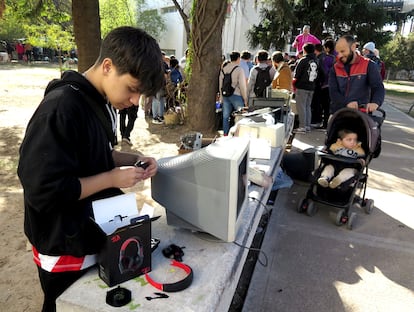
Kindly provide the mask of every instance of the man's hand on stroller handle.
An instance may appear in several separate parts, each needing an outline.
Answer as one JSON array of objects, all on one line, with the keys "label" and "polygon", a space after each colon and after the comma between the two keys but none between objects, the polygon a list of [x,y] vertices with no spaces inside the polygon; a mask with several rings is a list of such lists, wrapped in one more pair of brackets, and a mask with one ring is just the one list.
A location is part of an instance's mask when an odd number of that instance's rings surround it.
[{"label": "man's hand on stroller handle", "polygon": [[358,109],[363,112],[369,112],[367,113],[373,112],[378,109],[379,105],[375,103],[368,103],[364,105],[360,105],[359,106],[357,101],[352,101],[354,102],[349,102],[347,105],[348,108],[357,109]]}]

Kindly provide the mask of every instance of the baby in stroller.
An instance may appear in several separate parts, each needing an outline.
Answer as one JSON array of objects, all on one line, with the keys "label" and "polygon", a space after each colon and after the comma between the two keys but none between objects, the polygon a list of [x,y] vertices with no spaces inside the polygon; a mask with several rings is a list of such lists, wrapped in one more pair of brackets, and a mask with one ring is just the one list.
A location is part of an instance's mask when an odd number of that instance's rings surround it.
[{"label": "baby in stroller", "polygon": [[[358,142],[358,137],[356,133],[348,129],[343,129],[338,131],[338,136],[337,141],[330,146],[329,150],[335,155],[357,159],[358,159],[363,167],[365,163],[364,156],[365,158],[365,152],[361,146],[361,142]],[[335,177],[335,167],[331,164],[327,164],[324,168],[317,182],[321,186],[326,188],[328,186],[333,189],[336,188],[344,182],[347,181],[357,174],[357,169],[349,167],[341,169]]]}]

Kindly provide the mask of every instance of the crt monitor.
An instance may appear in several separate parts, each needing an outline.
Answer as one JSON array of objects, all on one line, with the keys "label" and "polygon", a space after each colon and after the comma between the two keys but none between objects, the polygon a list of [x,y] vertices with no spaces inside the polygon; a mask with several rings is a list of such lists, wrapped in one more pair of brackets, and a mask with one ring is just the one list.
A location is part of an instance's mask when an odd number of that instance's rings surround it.
[{"label": "crt monitor", "polygon": [[158,160],[158,172],[152,179],[151,187],[152,198],[166,209],[167,224],[177,227],[207,233],[226,242],[234,241],[237,233],[238,225],[238,217],[243,206],[247,200],[247,177],[249,158],[249,142],[247,138],[226,137],[205,147],[187,154],[164,158]]}]

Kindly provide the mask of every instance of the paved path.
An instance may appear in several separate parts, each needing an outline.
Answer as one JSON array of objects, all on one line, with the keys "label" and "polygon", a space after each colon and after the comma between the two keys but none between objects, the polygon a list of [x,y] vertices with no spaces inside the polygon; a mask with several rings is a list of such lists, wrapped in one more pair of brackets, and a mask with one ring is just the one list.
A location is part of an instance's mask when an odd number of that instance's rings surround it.
[{"label": "paved path", "polygon": [[[367,197],[375,200],[375,208],[371,215],[367,215],[362,211],[357,211],[357,217],[353,231],[348,230],[345,226],[337,227],[331,217],[337,214],[338,208],[319,205],[319,211],[313,218],[297,213],[295,209],[299,200],[304,198],[308,185],[302,182],[297,182],[289,189],[284,189],[279,192],[267,229],[262,248],[262,259],[265,253],[268,261],[266,268],[257,263],[244,306],[243,311],[313,312],[370,311],[384,312],[395,311],[403,312],[414,311],[414,119],[386,103],[382,106],[388,116],[382,127],[382,154],[371,162],[368,181]],[[320,132],[313,132],[309,135],[297,135],[294,141],[294,146],[318,146],[324,144],[324,134]]]}]

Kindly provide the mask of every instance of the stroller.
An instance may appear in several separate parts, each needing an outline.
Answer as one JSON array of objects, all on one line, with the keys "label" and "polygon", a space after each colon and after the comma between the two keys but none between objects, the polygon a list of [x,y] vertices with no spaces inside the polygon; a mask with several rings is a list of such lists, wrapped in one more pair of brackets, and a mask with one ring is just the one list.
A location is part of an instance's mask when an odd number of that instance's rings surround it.
[{"label": "stroller", "polygon": [[[370,214],[374,207],[374,200],[365,198],[368,175],[368,166],[371,160],[379,156],[381,149],[381,135],[380,128],[385,118],[385,113],[381,108],[372,113],[367,113],[363,107],[358,110],[346,108],[343,108],[334,113],[330,119],[328,124],[324,150],[328,150],[328,147],[337,140],[339,130],[345,128],[357,133],[359,142],[360,141],[365,152],[365,165],[362,165],[360,161],[356,159],[334,155],[327,152],[320,152],[320,163],[317,169],[313,173],[311,184],[307,192],[306,198],[299,202],[296,212],[305,213],[309,216],[315,215],[318,210],[314,202],[318,202],[339,208],[342,208],[337,212],[335,223],[339,226],[345,224],[351,230],[357,213],[348,213],[351,207],[358,209],[364,208],[365,213]],[[344,168],[355,168],[357,172],[354,176],[334,189],[321,187],[317,181],[323,169],[328,164],[334,165],[336,172]]]}]

